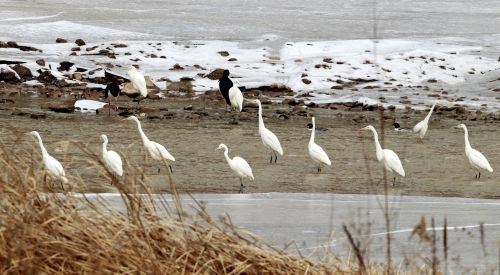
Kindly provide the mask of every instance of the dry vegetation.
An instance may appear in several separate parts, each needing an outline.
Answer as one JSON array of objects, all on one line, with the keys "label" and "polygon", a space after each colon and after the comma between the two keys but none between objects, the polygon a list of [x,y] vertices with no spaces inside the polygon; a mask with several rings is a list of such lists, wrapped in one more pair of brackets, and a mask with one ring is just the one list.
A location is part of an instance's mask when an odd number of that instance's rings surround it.
[{"label": "dry vegetation", "polygon": [[[98,156],[79,143],[69,142],[84,152],[91,164],[100,166],[121,196],[125,206],[122,210],[111,206],[108,201],[98,197],[91,199],[70,193],[61,193],[57,182],[45,182],[43,174],[35,163],[40,160],[40,155],[27,153],[35,148],[29,148],[25,152],[7,150],[8,146],[0,146],[0,159],[3,169],[0,179],[0,273],[5,274],[153,274],[388,274],[436,273],[425,267],[419,267],[410,271],[365,262],[359,248],[360,243],[344,228],[353,248],[353,258],[341,261],[325,250],[323,259],[313,259],[300,255],[291,255],[268,244],[251,233],[232,224],[230,217],[221,217],[216,221],[205,212],[202,204],[198,204],[197,211],[184,211],[170,176],[164,176],[175,201],[153,199],[150,194],[154,193],[144,182],[144,175],[140,168],[126,167],[135,170],[135,177],[115,178],[105,169]],[[83,180],[73,179],[72,184],[85,184]]]},{"label": "dry vegetation", "polygon": [[[139,195],[138,189],[148,194],[148,189],[139,178],[113,179],[113,183],[123,200],[127,209],[120,211],[112,208],[106,201],[99,199],[90,200],[69,194],[56,194],[54,188],[59,184],[44,183],[43,174],[33,172],[32,160],[1,150],[1,159],[3,170],[0,180],[1,195],[0,204],[0,272],[14,274],[98,273],[171,274],[325,274],[339,273],[344,274],[356,273],[356,268],[338,263],[315,263],[304,257],[291,256],[268,245],[250,233],[232,225],[229,216],[216,222],[204,212],[203,206],[199,204],[199,211],[190,215],[183,211],[180,202],[175,204],[154,200],[149,195]],[[99,157],[81,147],[92,159],[99,163]],[[171,187],[175,194],[173,183]]]}]

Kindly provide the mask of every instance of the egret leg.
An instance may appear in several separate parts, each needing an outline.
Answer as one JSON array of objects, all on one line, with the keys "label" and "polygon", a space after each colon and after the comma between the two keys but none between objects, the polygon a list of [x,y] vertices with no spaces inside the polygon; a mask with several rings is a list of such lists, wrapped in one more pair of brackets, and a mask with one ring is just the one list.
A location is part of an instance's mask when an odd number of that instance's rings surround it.
[{"label": "egret leg", "polygon": [[158,174],[160,174],[160,172],[161,168],[159,166],[158,168]]},{"label": "egret leg", "polygon": [[393,177],[393,187],[395,187],[396,177]]},{"label": "egret leg", "polygon": [[63,191],[65,190],[63,185],[63,181],[61,179],[60,181],[61,187]]},{"label": "egret leg", "polygon": [[272,153],[270,159],[270,164],[272,164],[272,160],[273,158]]},{"label": "egret leg", "polygon": [[481,175],[480,171],[478,172],[479,174],[479,180],[481,176]]},{"label": "egret leg", "polygon": [[168,165],[171,173],[172,175],[173,173],[172,165]]},{"label": "egret leg", "polygon": [[274,152],[275,158],[274,164],[275,163],[277,162],[277,156],[276,152]]},{"label": "egret leg", "polygon": [[240,188],[239,193],[244,193],[244,190],[245,186],[243,185],[243,181],[241,177],[240,180]]}]

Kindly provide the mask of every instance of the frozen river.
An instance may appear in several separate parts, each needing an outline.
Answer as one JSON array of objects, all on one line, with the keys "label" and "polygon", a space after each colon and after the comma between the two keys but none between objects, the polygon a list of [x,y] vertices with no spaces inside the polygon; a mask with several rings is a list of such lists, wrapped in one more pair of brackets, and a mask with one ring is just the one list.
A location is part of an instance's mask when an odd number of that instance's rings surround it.
[{"label": "frozen river", "polygon": [[[254,0],[242,1],[220,0],[184,1],[173,0],[157,1],[106,1],[100,0],[78,1],[41,0],[37,1],[0,1],[0,24],[14,26],[14,28],[2,28],[0,36],[13,36],[20,41],[40,43],[54,42],[52,38],[42,35],[35,29],[20,33],[16,31],[18,24],[32,24],[66,21],[78,24],[109,28],[129,32],[120,40],[128,40],[147,35],[170,39],[252,41],[264,35],[276,35],[285,40],[296,41],[339,40],[364,39],[373,37],[374,18],[373,13],[377,11],[379,37],[411,39],[418,38],[457,37],[473,40],[482,44],[498,43],[500,23],[500,2],[495,0],[476,1],[472,0],[430,0],[416,1],[400,0],[394,1],[382,0],[376,1],[370,0],[348,1],[335,0],[329,1],[316,0],[308,1],[290,0],[270,1]],[[107,39],[105,34],[95,33],[91,40]],[[71,28],[50,30],[54,32],[71,33]]]},{"label": "frozen river", "polygon": [[[374,262],[385,262],[386,232],[382,208],[384,196],[364,195],[286,193],[258,193],[256,194],[209,194],[193,195],[196,200],[203,202],[209,214],[215,218],[228,214],[235,225],[249,229],[278,248],[282,248],[292,243],[286,250],[290,253],[300,253],[304,255],[321,254],[327,250],[341,257],[346,257],[351,250],[341,226],[345,223],[355,238],[367,247],[369,243],[369,248],[365,257]],[[435,219],[437,254],[442,270],[444,266],[443,245],[443,224],[446,217],[448,224],[448,265],[450,269],[468,273],[475,269],[490,272],[498,267],[498,258],[499,248],[497,242],[500,238],[500,202],[493,200],[405,196],[390,196],[389,201],[391,224],[392,252],[397,263],[408,258],[412,264],[420,264],[432,258],[429,243],[420,241],[418,236],[410,237],[416,224],[425,215],[428,233],[432,235],[431,218]],[[121,198],[118,194],[100,194],[116,209],[124,210]],[[183,197],[184,209],[193,209],[194,205],[192,198]],[[481,244],[480,223],[484,225],[484,248]],[[90,199],[96,195],[89,194]]]}]

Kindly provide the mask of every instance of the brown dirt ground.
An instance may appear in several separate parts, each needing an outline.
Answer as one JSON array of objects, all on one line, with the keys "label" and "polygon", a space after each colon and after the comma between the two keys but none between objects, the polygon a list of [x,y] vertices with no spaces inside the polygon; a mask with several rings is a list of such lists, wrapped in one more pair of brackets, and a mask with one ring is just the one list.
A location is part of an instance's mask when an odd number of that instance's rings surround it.
[{"label": "brown dirt ground", "polygon": [[[307,148],[310,132],[305,126],[311,119],[306,117],[292,116],[286,121],[272,115],[282,105],[267,105],[264,110],[266,126],[278,136],[286,154],[275,164],[269,164],[269,156],[260,140],[256,115],[235,125],[229,123],[234,115],[224,113],[222,102],[210,102],[194,99],[169,99],[163,100],[144,100],[141,105],[153,108],[167,107],[176,114],[175,118],[156,120],[142,119],[143,129],[150,139],[164,145],[176,159],[173,168],[175,182],[180,192],[203,193],[236,193],[240,183],[228,166],[221,151],[213,150],[222,142],[229,147],[229,156],[240,156],[246,159],[252,167],[255,178],[254,182],[245,181],[247,192],[286,192],[383,194],[383,172],[381,164],[376,161],[373,138],[370,132],[358,133],[358,129],[369,124],[373,124],[380,133],[380,112],[352,112],[315,108],[310,110],[315,114],[318,127],[326,127],[330,130],[316,134],[316,142],[325,149],[332,160],[332,167],[318,174],[308,155]],[[84,143],[95,153],[100,153],[100,134],[107,134],[110,142],[108,149],[115,150],[126,158],[125,170],[129,177],[133,167],[144,168],[149,182],[157,192],[166,192],[168,188],[165,168],[158,174],[157,169],[161,165],[151,160],[145,165],[143,155],[142,145],[135,123],[121,121],[122,117],[79,113],[62,114],[45,111],[48,118],[40,119],[11,115],[13,107],[2,104],[0,112],[0,122],[3,128],[0,134],[0,141],[16,153],[33,159],[33,169],[39,172],[41,155],[34,139],[22,134],[34,130],[40,132],[50,153],[62,162],[72,182],[83,182],[72,187],[72,191],[97,192],[114,192],[113,188],[100,167],[95,165],[75,146],[67,146],[65,150],[60,150],[66,143],[60,141],[76,140]],[[390,194],[490,198],[500,198],[498,167],[500,160],[498,149],[500,133],[500,123],[490,121],[467,121],[472,146],[482,152],[489,160],[495,172],[483,172],[481,180],[477,180],[465,157],[462,130],[450,128],[460,121],[435,114],[431,119],[430,128],[423,143],[419,143],[415,134],[392,131],[392,119],[384,120],[385,134],[385,146],[395,151],[402,158],[407,177],[397,179],[396,186],[390,188]],[[51,100],[39,97],[18,97],[14,106],[39,109]],[[190,104],[209,113],[198,120],[190,119],[183,107]],[[405,126],[412,126],[423,118],[426,114],[410,114],[410,119],[397,119]],[[385,111],[387,115],[398,118],[403,116],[405,111]],[[123,96],[117,104],[132,106],[136,104]],[[359,122],[353,121],[361,115],[367,116]]]}]

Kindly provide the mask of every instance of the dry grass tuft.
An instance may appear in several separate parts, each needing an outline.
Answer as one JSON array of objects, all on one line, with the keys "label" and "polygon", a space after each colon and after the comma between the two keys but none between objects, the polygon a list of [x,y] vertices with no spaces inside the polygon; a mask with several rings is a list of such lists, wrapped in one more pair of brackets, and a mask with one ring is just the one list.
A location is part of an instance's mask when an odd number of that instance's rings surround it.
[{"label": "dry grass tuft", "polygon": [[[137,178],[114,179],[110,171],[105,171],[124,201],[126,208],[121,210],[111,207],[107,201],[99,198],[90,199],[69,193],[57,193],[58,184],[43,183],[43,175],[34,172],[32,161],[38,161],[38,157],[34,160],[0,149],[3,172],[0,177],[0,272],[12,274],[72,274],[79,273],[94,274],[98,273],[149,274],[342,274],[360,273],[351,264],[317,263],[302,257],[289,255],[266,244],[251,233],[233,226],[229,217],[215,222],[199,204],[198,213],[189,214],[182,211],[180,200],[176,203],[154,200],[150,197],[151,192],[141,179],[139,172]],[[103,167],[98,157],[83,146],[76,144],[94,161]],[[175,197],[175,188],[170,179],[172,191]]]}]

